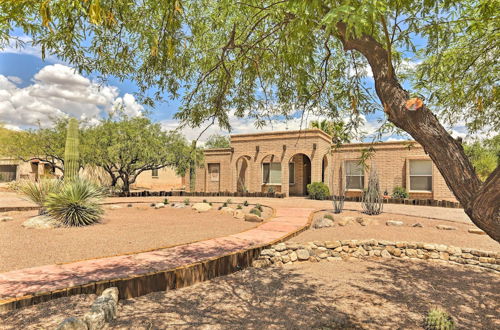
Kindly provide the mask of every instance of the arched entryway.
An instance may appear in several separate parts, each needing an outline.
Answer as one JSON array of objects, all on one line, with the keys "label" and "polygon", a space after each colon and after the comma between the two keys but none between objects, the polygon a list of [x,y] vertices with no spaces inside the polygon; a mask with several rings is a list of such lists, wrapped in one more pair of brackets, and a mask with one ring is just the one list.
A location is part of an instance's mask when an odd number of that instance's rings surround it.
[{"label": "arched entryway", "polygon": [[292,156],[289,161],[289,194],[292,196],[303,196],[307,195],[307,185],[311,183],[311,162],[310,158],[306,155],[302,153],[299,153]]},{"label": "arched entryway", "polygon": [[249,191],[249,187],[248,186],[250,182],[250,177],[249,179],[250,172],[249,168],[250,162],[250,157],[248,156],[241,156],[236,162],[237,184],[237,192],[245,192]]}]

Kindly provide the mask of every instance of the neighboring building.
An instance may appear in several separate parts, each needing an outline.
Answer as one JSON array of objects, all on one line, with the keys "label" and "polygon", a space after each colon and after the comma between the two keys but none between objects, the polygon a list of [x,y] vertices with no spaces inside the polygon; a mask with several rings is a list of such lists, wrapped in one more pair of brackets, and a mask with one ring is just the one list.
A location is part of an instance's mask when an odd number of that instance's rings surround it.
[{"label": "neighboring building", "polygon": [[307,194],[307,184],[314,182],[323,182],[328,185],[332,194],[338,195],[344,186],[347,196],[359,196],[367,186],[369,170],[358,165],[362,150],[372,147],[375,151],[365,164],[376,167],[382,190],[391,194],[395,186],[405,187],[412,198],[432,199],[456,201],[454,195],[448,188],[443,178],[422,147],[414,141],[346,144],[337,149],[332,145],[330,136],[317,128],[309,130],[231,135],[231,148],[205,150],[204,165],[196,170],[196,191],[210,192],[229,191],[267,192],[270,190],[284,193],[288,196],[302,196]]},{"label": "neighboring building", "polygon": [[41,178],[46,177],[56,177],[62,175],[58,170],[54,170],[52,166],[48,163],[35,160],[27,162],[11,158],[0,158],[0,182],[8,182],[21,179],[28,179],[32,180],[37,181]]},{"label": "neighboring building", "polygon": [[133,189],[162,190],[176,190],[183,189],[186,185],[185,181],[185,177],[178,176],[173,168],[169,167],[165,167],[158,170],[146,171],[142,172],[137,178],[135,183],[130,187]]}]

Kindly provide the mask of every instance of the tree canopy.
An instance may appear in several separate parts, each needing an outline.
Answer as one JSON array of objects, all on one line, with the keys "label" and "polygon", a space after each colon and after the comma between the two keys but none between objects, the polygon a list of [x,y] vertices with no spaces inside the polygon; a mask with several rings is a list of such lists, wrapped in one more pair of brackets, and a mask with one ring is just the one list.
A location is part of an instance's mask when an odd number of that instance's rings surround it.
[{"label": "tree canopy", "polygon": [[[499,167],[482,183],[460,144],[449,134],[443,124],[463,123],[470,131],[499,131],[500,115],[498,109],[499,7],[498,0],[423,1],[401,0],[309,0],[238,1],[226,0],[147,0],[136,2],[122,0],[80,1],[40,1],[5,1],[0,4],[0,47],[7,43],[14,26],[31,36],[44,54],[53,53],[85,72],[98,72],[104,77],[110,75],[133,80],[141,89],[141,95],[153,88],[153,95],[147,95],[142,99],[147,105],[165,96],[176,97],[183,91],[182,105],[175,117],[196,128],[208,120],[230,130],[230,115],[254,118],[257,125],[263,125],[273,117],[286,119],[298,110],[313,111],[333,119],[348,116],[355,125],[362,115],[380,110],[385,113],[384,120],[409,134],[423,146],[472,220],[496,240],[500,241],[499,199],[500,171]],[[418,111],[408,111],[407,102],[415,96],[424,101]],[[366,83],[371,80],[375,88]]]},{"label": "tree canopy", "polygon": [[228,136],[224,136],[219,134],[212,134],[212,135],[208,137],[207,141],[205,143],[205,148],[209,149],[220,148],[229,148],[230,146],[230,140]]}]

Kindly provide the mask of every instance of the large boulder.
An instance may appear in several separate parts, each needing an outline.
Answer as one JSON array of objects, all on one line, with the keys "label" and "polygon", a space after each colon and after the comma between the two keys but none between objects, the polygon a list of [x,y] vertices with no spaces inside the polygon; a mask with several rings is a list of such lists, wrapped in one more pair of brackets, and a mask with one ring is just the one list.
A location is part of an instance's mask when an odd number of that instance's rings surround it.
[{"label": "large boulder", "polygon": [[263,222],[263,219],[257,215],[256,215],[252,213],[248,213],[250,214],[245,214],[244,219],[249,222]]},{"label": "large boulder", "polygon": [[390,220],[386,222],[386,225],[389,226],[403,226],[404,224],[404,222],[395,220]]},{"label": "large boulder", "polygon": [[[481,235],[486,235],[486,233],[480,229],[476,228],[469,228],[468,231],[469,233]],[[0,220],[1,222],[1,218]]]},{"label": "large boulder", "polygon": [[197,211],[198,212],[206,212],[213,208],[212,207],[212,206],[207,203],[195,203],[194,205],[193,203],[192,209]]},{"label": "large boulder", "polygon": [[241,210],[236,210],[235,212],[234,210],[233,216],[234,218],[239,219],[244,219],[245,217],[245,213]]},{"label": "large boulder", "polygon": [[344,217],[338,220],[337,221],[338,225],[341,226],[345,226],[354,222],[354,218],[352,217]]},{"label": "large boulder", "polygon": [[175,203],[173,206],[173,208],[186,208],[186,205],[183,203]]},{"label": "large boulder", "polygon": [[46,229],[57,228],[62,226],[62,223],[57,220],[50,217],[46,215],[42,215],[30,218],[24,222],[23,222],[22,226],[26,228],[35,229]]},{"label": "large boulder", "polygon": [[156,209],[165,208],[165,204],[163,203],[155,203],[154,208]]},{"label": "large boulder", "polygon": [[319,218],[321,219],[316,219],[313,223],[312,227],[316,229],[324,228],[333,226],[333,221],[329,219],[325,218]]},{"label": "large boulder", "polygon": [[226,213],[232,214],[234,213],[234,209],[230,207],[222,207],[220,210],[221,212]]}]

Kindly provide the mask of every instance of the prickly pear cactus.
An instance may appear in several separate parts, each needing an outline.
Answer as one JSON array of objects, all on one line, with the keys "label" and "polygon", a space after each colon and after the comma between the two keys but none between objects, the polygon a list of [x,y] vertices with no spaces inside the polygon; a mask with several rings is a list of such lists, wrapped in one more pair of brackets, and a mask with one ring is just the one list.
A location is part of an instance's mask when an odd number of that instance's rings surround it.
[{"label": "prickly pear cactus", "polygon": [[71,118],[68,124],[66,140],[65,148],[64,167],[64,176],[65,180],[71,180],[78,177],[79,167],[79,137],[78,122],[75,118]]},{"label": "prickly pear cactus", "polygon": [[455,329],[455,325],[453,320],[450,315],[449,315],[444,311],[439,309],[433,308],[428,313],[425,319],[424,324],[424,329],[429,330],[451,330]]}]

